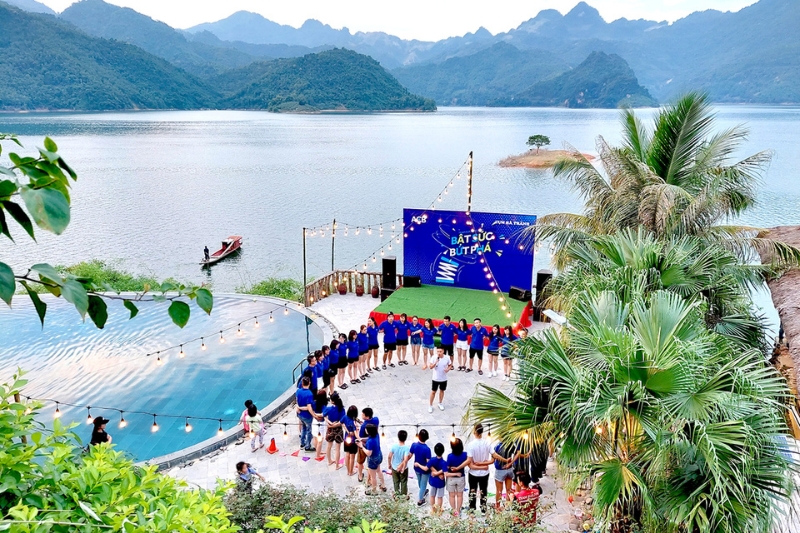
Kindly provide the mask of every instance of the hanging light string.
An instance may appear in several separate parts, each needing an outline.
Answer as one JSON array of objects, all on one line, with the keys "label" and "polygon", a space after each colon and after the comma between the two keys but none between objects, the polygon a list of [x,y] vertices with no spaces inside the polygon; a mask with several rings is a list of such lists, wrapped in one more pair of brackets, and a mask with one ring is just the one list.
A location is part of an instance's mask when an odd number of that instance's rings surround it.
[{"label": "hanging light string", "polygon": [[469,159],[467,158],[453,175],[453,176],[445,186],[439,193],[430,205],[429,209],[435,210],[437,203],[442,203],[444,199],[449,193],[450,189],[454,187],[456,181],[460,180],[462,171],[464,171],[464,167],[468,165]]},{"label": "hanging light string", "polygon": [[369,262],[376,263],[378,257],[384,256],[386,251],[391,251],[393,248],[393,243],[400,243],[401,241],[399,233],[397,236],[393,235],[391,239],[362,260],[357,262],[346,270],[359,270],[360,267],[365,272],[368,268]]},{"label": "hanging light string", "polygon": [[326,234],[346,237],[351,235],[356,236],[363,235],[372,235],[374,230],[379,236],[383,236],[384,228],[388,228],[389,231],[395,231],[397,227],[402,225],[402,218],[399,218],[383,222],[362,226],[337,221],[333,227],[330,223],[317,226],[304,228],[306,237],[313,237],[315,236],[326,237]]}]

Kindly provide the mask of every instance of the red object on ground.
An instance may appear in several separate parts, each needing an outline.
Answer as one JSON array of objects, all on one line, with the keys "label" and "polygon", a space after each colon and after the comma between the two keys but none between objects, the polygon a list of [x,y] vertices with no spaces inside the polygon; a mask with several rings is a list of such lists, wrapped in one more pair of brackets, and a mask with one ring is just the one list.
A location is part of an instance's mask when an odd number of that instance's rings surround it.
[{"label": "red object on ground", "polygon": [[314,459],[317,461],[323,461],[325,458],[325,456],[321,457],[318,457]]},{"label": "red object on ground", "polygon": [[273,438],[272,438],[269,446],[266,451],[268,452],[266,453],[272,454],[276,453],[279,451],[276,445],[275,439]]},{"label": "red object on ground", "polygon": [[291,456],[296,457],[300,456],[299,455],[300,450],[298,450],[296,451],[291,454]]},{"label": "red object on ground", "polygon": [[519,513],[526,522],[535,523],[536,521],[536,513],[538,505],[540,493],[536,488],[527,488],[527,489],[514,493],[514,498],[519,507]]},{"label": "red object on ground", "polygon": [[528,328],[532,326],[533,305],[532,301],[528,301],[526,305],[521,313],[518,323],[517,332],[521,328]]}]

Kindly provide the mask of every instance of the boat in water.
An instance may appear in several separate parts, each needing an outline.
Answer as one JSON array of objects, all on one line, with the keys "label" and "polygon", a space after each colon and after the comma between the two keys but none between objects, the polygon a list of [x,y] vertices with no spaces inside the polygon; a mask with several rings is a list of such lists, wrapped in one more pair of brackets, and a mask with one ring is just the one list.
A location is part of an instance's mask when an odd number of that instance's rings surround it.
[{"label": "boat in water", "polygon": [[240,249],[242,244],[242,236],[230,236],[222,241],[222,247],[214,253],[210,254],[208,258],[201,261],[200,264],[204,266],[209,266],[219,261]]}]

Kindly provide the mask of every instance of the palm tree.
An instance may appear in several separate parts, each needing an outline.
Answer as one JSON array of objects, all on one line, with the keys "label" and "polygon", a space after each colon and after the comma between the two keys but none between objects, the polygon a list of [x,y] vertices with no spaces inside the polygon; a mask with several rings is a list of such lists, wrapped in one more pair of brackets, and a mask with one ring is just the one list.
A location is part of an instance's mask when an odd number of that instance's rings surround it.
[{"label": "palm tree", "polygon": [[563,253],[568,265],[546,288],[547,305],[570,315],[584,291],[613,291],[626,301],[645,297],[657,290],[666,290],[680,295],[690,303],[698,304],[708,328],[747,348],[767,349],[764,319],[752,306],[751,292],[760,286],[773,269],[764,265],[744,265],[734,254],[718,244],[704,242],[695,236],[672,237],[660,240],[640,226],[636,231],[626,229],[611,235],[592,236],[570,244]]},{"label": "palm tree", "polygon": [[661,110],[655,120],[652,131],[629,109],[622,112],[623,136],[622,146],[612,147],[600,136],[597,143],[603,173],[597,169],[578,150],[554,167],[555,175],[569,181],[585,201],[584,214],[557,213],[540,217],[535,228],[537,239],[552,238],[555,248],[555,265],[560,268],[565,264],[564,251],[569,244],[592,235],[613,233],[621,229],[643,227],[660,238],[696,235],[709,242],[720,243],[732,250],[744,261],[758,260],[758,253],[771,253],[778,263],[797,264],[800,260],[800,251],[783,243],[759,237],[764,230],[747,226],[723,225],[755,205],[757,188],[761,174],[771,159],[771,152],[763,151],[737,161],[732,161],[733,156],[747,136],[747,131],[740,126],[712,134],[714,118],[707,95],[690,92],[675,103]]},{"label": "palm tree", "polygon": [[781,377],[767,365],[758,350],[743,350],[705,327],[698,303],[684,300],[679,294],[663,290],[628,300],[611,291],[586,291],[578,298],[570,316],[570,326],[560,334],[551,328],[518,344],[519,379],[512,396],[480,383],[467,416],[490,426],[493,433],[504,442],[547,440],[556,451],[560,471],[566,475],[568,489],[587,483],[593,485],[595,513],[603,532],[686,533],[768,533],[781,503],[787,501],[791,492],[790,469],[797,466],[783,455],[780,442],[785,431],[784,402],[790,393]]}]

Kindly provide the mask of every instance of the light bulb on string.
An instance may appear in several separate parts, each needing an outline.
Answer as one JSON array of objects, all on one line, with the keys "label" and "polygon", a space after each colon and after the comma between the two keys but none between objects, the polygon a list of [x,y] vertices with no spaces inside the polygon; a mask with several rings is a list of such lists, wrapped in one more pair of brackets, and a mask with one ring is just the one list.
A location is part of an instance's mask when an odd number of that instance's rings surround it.
[{"label": "light bulb on string", "polygon": [[417,423],[416,428],[416,430],[415,439],[419,441],[419,426]]},{"label": "light bulb on string", "polygon": [[242,336],[243,334],[242,330],[241,329],[241,324],[238,324],[237,331],[237,336]]},{"label": "light bulb on string", "polygon": [[395,242],[399,244],[400,242],[400,237],[398,236],[395,240]]},{"label": "light bulb on string", "polygon": [[284,304],[284,309],[283,311],[284,315],[288,315],[289,313],[288,304]]},{"label": "light bulb on string", "polygon": [[385,253],[383,249],[383,247],[380,251],[380,255],[383,257]]},{"label": "light bulb on string", "polygon": [[189,420],[187,416],[185,423],[185,432],[187,433],[191,432],[193,428],[191,424],[190,424],[188,420]]},{"label": "light bulb on string", "polygon": [[455,428],[455,424],[453,424],[452,427],[452,432],[450,440],[454,443],[456,439]]},{"label": "light bulb on string", "polygon": [[506,306],[504,305],[502,305],[501,307],[502,308],[500,309],[505,311],[506,310]]},{"label": "light bulb on string", "polygon": [[163,364],[163,362],[159,354],[156,361],[156,365],[158,366],[162,366]]},{"label": "light bulb on string", "polygon": [[92,416],[91,415],[90,406],[87,406],[87,417],[86,421],[87,425],[90,424],[92,424],[93,420]]},{"label": "light bulb on string", "polygon": [[222,419],[219,419],[219,425],[217,433],[218,438],[219,437],[223,436],[224,432],[222,426]]},{"label": "light bulb on string", "polygon": [[490,440],[492,436],[491,431],[491,425],[489,424],[487,424],[487,436]]},{"label": "light bulb on string", "polygon": [[381,437],[384,438],[385,438],[385,433],[384,426],[381,426]]},{"label": "light bulb on string", "polygon": [[493,281],[489,283],[491,284],[490,285],[491,287],[495,287],[495,282]]},{"label": "light bulb on string", "polygon": [[396,225],[394,224],[396,223],[392,223],[391,228],[393,230],[395,230]]},{"label": "light bulb on string", "polygon": [[322,440],[321,428],[321,424],[318,424],[318,429],[317,438],[318,442],[321,442]]},{"label": "light bulb on string", "polygon": [[260,324],[257,317],[254,317],[255,322],[254,325],[255,328],[259,328],[260,326]]},{"label": "light bulb on string", "polygon": [[201,337],[201,350],[204,351],[208,348],[204,342],[204,341],[203,337]]},{"label": "light bulb on string", "polygon": [[507,319],[508,318],[511,318],[512,316],[512,315],[510,312],[506,314]]},{"label": "light bulb on string", "polygon": [[368,267],[366,261],[363,265],[363,269],[366,271]]},{"label": "light bulb on string", "polygon": [[[376,261],[377,260],[375,256],[371,256],[373,257],[371,259],[374,264]],[[383,252],[383,250],[380,251]]]},{"label": "light bulb on string", "polygon": [[159,429],[159,427],[156,420],[156,414],[153,414],[154,421],[152,426],[151,427],[151,432],[154,433],[158,431]]},{"label": "light bulb on string", "polygon": [[355,234],[358,235],[360,234],[360,228],[356,228]]},{"label": "light bulb on string", "polygon": [[288,438],[287,426],[288,425],[284,424],[284,429],[283,438],[285,441],[289,439]]},{"label": "light bulb on string", "polygon": [[220,330],[220,336],[219,340],[220,344],[224,344],[225,342],[225,340],[223,336],[223,332],[224,331]]},{"label": "light bulb on string", "polygon": [[372,230],[370,226],[368,229],[367,227],[367,232],[370,236],[372,234]]},{"label": "light bulb on string", "polygon": [[442,196],[440,196],[442,195],[438,196],[437,200],[438,202],[442,202],[443,200],[442,201]]},{"label": "light bulb on string", "polygon": [[186,354],[185,353],[183,349],[183,345],[181,343],[180,347],[179,358],[184,358]]},{"label": "light bulb on string", "polygon": [[272,323],[274,322],[274,318],[272,312],[270,312],[269,318],[269,322]]},{"label": "light bulb on string", "polygon": [[387,250],[392,250],[392,245],[393,244],[389,243],[387,248],[389,249]]},{"label": "light bulb on string", "polygon": [[127,426],[127,422],[124,418],[124,412],[122,411],[120,411],[120,417],[119,428],[122,429],[126,427]]},{"label": "light bulb on string", "polygon": [[348,236],[348,229],[349,228],[345,227],[344,234],[345,237]]}]

